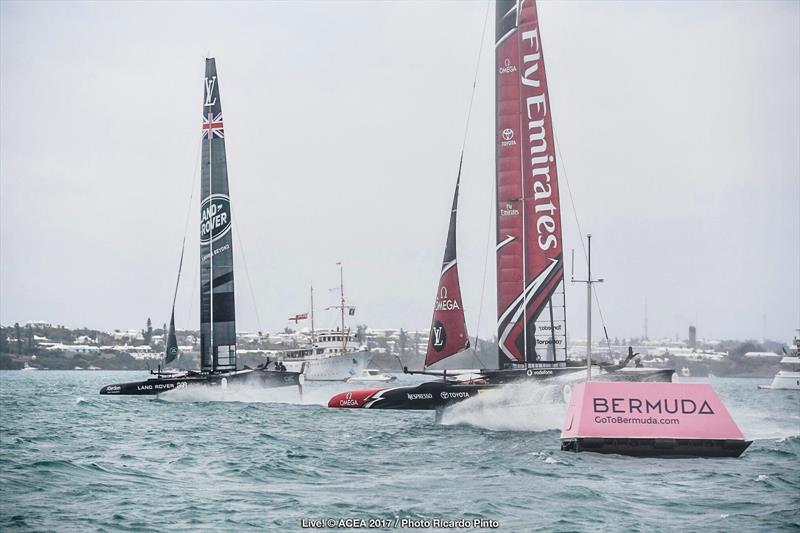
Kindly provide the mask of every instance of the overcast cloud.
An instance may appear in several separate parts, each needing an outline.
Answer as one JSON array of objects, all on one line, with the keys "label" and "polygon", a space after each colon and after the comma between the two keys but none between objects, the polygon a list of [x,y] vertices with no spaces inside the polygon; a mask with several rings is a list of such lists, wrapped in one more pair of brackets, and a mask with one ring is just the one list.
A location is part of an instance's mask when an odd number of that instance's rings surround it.
[{"label": "overcast cloud", "polygon": [[[216,56],[224,111],[236,246],[238,329],[282,330],[288,316],[307,310],[308,284],[314,281],[324,323],[334,324],[322,311],[338,278],[335,261],[344,262],[347,295],[358,309],[357,320],[375,327],[428,328],[486,5],[482,2],[158,3],[1,2],[0,21],[0,323],[34,320],[107,329],[141,327],[148,315],[158,324],[167,321],[187,212],[190,216],[186,267],[176,316],[180,328],[198,328],[197,187],[204,55]],[[607,281],[597,289],[611,336],[641,335],[647,298],[650,336],[681,335],[697,320],[700,337],[759,338],[789,339],[800,324],[800,8],[799,2],[540,2],[539,11],[554,123],[565,165],[560,166],[565,249],[580,252],[579,234],[563,177],[569,178],[582,231],[593,233],[593,270]],[[465,154],[458,242],[463,292],[469,327],[486,337],[494,333],[494,102],[492,5]],[[567,284],[570,334],[584,336],[585,291]],[[492,241],[483,291],[487,233]]]}]

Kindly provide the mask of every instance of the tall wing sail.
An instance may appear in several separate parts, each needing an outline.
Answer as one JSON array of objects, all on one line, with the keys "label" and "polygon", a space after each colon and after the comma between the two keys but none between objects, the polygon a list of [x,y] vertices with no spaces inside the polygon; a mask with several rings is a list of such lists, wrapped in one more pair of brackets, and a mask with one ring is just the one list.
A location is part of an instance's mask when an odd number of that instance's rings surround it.
[{"label": "tall wing sail", "polygon": [[447,240],[436,298],[425,362],[426,367],[464,350],[469,347],[469,343],[461,296],[457,262],[456,239],[457,207],[460,181],[461,163],[459,163],[459,173],[454,193]]},{"label": "tall wing sail", "polygon": [[497,276],[499,365],[502,369],[510,362],[543,363],[552,364],[566,361],[566,330],[564,299],[562,239],[559,196],[550,106],[536,5],[534,0],[497,0],[496,8],[496,99]]},{"label": "tall wing sail", "polygon": [[236,369],[236,344],[232,228],[223,121],[218,77],[214,58],[207,58],[206,62],[203,105],[200,242],[201,324],[201,370],[206,371],[220,371]]},{"label": "tall wing sail", "polygon": [[169,364],[177,358],[179,354],[174,319],[174,308],[173,310],[170,322],[166,345],[165,358],[165,365]]}]

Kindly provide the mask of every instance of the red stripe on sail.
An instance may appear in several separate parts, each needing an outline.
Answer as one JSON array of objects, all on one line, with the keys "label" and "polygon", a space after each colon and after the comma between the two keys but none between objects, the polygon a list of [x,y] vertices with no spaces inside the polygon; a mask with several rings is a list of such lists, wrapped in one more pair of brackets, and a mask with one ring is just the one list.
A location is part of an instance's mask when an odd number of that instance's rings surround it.
[{"label": "red stripe on sail", "polygon": [[534,294],[529,296],[526,312],[511,326],[507,335],[502,334],[509,322],[505,320],[501,325],[501,332],[498,340],[501,352],[519,353],[521,354],[525,352],[523,344],[526,339],[523,328],[523,317],[527,317],[528,331],[527,341],[529,346],[528,353],[531,357],[535,352],[539,360],[551,361],[556,359],[555,354],[547,355],[551,348],[564,349],[562,332],[553,335],[540,332],[538,336],[534,335],[536,318],[545,310],[554,292],[563,279],[563,265],[557,265],[556,269],[549,276],[538,290],[534,290]]}]

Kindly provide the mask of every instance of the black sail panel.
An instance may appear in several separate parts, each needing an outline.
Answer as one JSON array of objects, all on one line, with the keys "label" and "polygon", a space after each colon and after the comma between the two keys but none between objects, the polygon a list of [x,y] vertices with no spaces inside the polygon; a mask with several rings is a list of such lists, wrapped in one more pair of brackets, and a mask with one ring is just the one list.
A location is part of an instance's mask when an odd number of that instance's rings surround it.
[{"label": "black sail panel", "polygon": [[231,210],[228,181],[223,120],[218,77],[214,58],[207,58],[204,85],[201,173],[200,262],[201,290],[201,370],[206,371],[223,371],[236,369],[236,343]]}]

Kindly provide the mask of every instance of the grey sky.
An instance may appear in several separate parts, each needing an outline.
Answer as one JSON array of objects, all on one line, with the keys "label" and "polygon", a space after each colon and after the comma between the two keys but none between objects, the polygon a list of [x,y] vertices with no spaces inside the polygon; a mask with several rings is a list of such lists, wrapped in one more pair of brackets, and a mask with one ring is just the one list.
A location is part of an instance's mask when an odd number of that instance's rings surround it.
[{"label": "grey sky", "polygon": [[[255,330],[258,325],[238,242],[241,238],[263,330],[284,328],[288,316],[306,310],[309,282],[317,287],[319,316],[331,326],[334,318],[321,312],[338,280],[335,261],[345,262],[346,292],[358,309],[357,320],[375,327],[427,328],[430,318],[486,3],[481,2],[287,3],[0,3],[0,323],[41,319],[72,326],[140,328],[148,315],[158,324],[167,320],[187,211],[191,214],[187,258],[177,313],[178,327],[198,327],[197,186],[204,55],[216,56],[224,111],[236,239],[238,329]],[[788,339],[800,322],[800,5],[796,2],[540,2],[539,9],[554,123],[565,165],[560,167],[565,249],[581,248],[564,177],[569,179],[583,231],[594,233],[593,270],[607,280],[598,290],[611,336],[638,335],[643,331],[644,300],[648,299],[650,336],[681,334],[697,319],[700,337],[761,338],[764,314],[769,338]],[[494,333],[495,310],[492,197],[494,185],[494,103],[492,6],[465,155],[458,242],[463,291],[469,328],[485,336]],[[567,284],[570,334],[584,336],[585,291]],[[487,232],[492,231],[485,290],[481,293]]]}]

